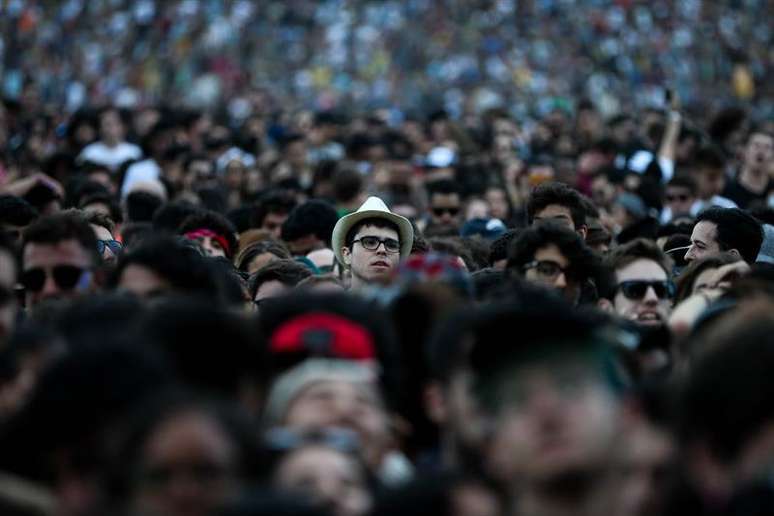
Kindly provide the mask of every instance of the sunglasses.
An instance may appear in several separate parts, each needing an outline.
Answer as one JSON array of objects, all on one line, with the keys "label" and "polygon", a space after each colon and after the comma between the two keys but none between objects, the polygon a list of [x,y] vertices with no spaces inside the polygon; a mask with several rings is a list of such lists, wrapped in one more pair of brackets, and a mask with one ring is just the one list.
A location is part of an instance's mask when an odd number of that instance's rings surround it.
[{"label": "sunglasses", "polygon": [[537,260],[526,263],[523,267],[524,271],[535,269],[538,275],[543,277],[552,279],[557,277],[560,273],[564,273],[568,277],[572,276],[569,269],[561,266],[556,262],[549,260]]},{"label": "sunglasses", "polygon": [[118,255],[122,251],[123,247],[122,243],[116,240],[97,240],[97,250],[100,255],[102,254],[107,246],[114,255]]},{"label": "sunglasses", "polygon": [[364,236],[359,239],[353,240],[353,244],[359,241],[363,248],[367,250],[376,251],[383,242],[386,251],[390,253],[396,253],[400,251],[400,241],[390,238],[383,239],[373,236]]},{"label": "sunglasses", "polygon": [[654,292],[659,299],[665,299],[672,298],[675,293],[675,287],[673,283],[669,281],[654,281],[632,280],[622,282],[618,285],[618,289],[622,292],[625,297],[630,300],[640,300],[645,297],[649,287],[653,288]]},{"label": "sunglasses", "polygon": [[[88,270],[80,267],[69,265],[58,265],[50,269],[55,283],[60,290],[71,290],[75,288],[82,279]],[[47,272],[42,268],[34,268],[23,271],[21,278],[21,282],[25,289],[30,292],[39,292],[43,289],[47,276]]]},{"label": "sunglasses", "polygon": [[666,197],[667,202],[676,202],[674,201],[684,202],[686,201],[691,197],[687,194],[679,194],[673,195],[667,194]]},{"label": "sunglasses", "polygon": [[433,213],[438,217],[443,216],[444,213],[448,213],[452,216],[456,216],[459,212],[461,208],[451,208],[436,207],[432,208]]},{"label": "sunglasses", "polygon": [[282,427],[276,427],[268,430],[264,436],[264,444],[271,450],[277,452],[286,452],[298,449],[304,446],[313,445],[322,445],[346,453],[357,453],[360,449],[360,442],[356,432],[343,428],[329,428],[303,432]]}]

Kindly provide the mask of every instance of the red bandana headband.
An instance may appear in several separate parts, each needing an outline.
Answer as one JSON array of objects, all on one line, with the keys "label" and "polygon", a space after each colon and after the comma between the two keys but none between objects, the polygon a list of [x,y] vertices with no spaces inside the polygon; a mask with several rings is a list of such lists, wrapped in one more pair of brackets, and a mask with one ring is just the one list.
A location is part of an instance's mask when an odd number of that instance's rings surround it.
[{"label": "red bandana headband", "polygon": [[218,234],[211,230],[206,228],[200,228],[188,232],[184,234],[185,237],[194,240],[199,239],[205,237],[209,237],[214,240],[218,242],[225,251],[226,255],[231,256],[231,250],[227,240],[223,236]]}]

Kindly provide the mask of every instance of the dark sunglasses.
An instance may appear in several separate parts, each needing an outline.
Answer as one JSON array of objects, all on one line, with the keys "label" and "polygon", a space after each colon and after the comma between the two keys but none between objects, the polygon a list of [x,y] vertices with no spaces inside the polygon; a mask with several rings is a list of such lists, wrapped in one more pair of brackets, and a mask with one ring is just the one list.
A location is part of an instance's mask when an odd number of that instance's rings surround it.
[{"label": "dark sunglasses", "polygon": [[357,453],[360,449],[360,444],[358,436],[354,431],[344,428],[331,428],[308,431],[300,431],[282,427],[276,427],[268,430],[264,436],[264,443],[268,449],[277,452],[286,452],[298,449],[304,446],[313,445],[319,445],[326,446],[345,453]]},{"label": "dark sunglasses", "polygon": [[108,247],[114,255],[118,255],[122,251],[123,247],[122,243],[116,240],[97,240],[97,250],[100,255],[104,253],[105,247]]},{"label": "dark sunglasses", "polygon": [[669,202],[673,202],[677,201],[684,202],[686,201],[691,197],[687,194],[681,194],[673,195],[667,194],[665,199]]},{"label": "dark sunglasses", "polygon": [[379,245],[383,243],[386,251],[390,253],[396,253],[400,251],[400,241],[390,238],[383,239],[373,236],[364,236],[359,239],[353,240],[353,244],[357,242],[361,243],[362,247],[368,250],[374,251],[378,249]]},{"label": "dark sunglasses", "polygon": [[435,215],[441,217],[444,213],[448,213],[452,216],[456,216],[459,212],[461,208],[456,208],[448,207],[450,208],[437,207],[433,207],[432,210]]},{"label": "dark sunglasses", "polygon": [[631,280],[622,282],[618,285],[618,289],[622,292],[625,297],[630,300],[640,300],[645,297],[649,287],[652,287],[656,295],[660,299],[672,298],[675,293],[675,287],[673,283],[669,281],[655,281]]},{"label": "dark sunglasses", "polygon": [[572,277],[571,271],[567,268],[563,268],[556,262],[549,260],[536,260],[527,263],[523,266],[523,270],[526,271],[531,269],[535,269],[538,275],[547,278],[556,278],[560,273],[564,273],[568,277]]},{"label": "dark sunglasses", "polygon": [[[74,289],[83,276],[87,269],[82,268],[70,265],[59,265],[52,268],[51,271],[54,281],[59,289],[64,290],[70,290]],[[47,272],[42,268],[34,268],[23,271],[21,279],[21,283],[27,291],[34,292],[38,292],[43,289],[46,279]]]}]

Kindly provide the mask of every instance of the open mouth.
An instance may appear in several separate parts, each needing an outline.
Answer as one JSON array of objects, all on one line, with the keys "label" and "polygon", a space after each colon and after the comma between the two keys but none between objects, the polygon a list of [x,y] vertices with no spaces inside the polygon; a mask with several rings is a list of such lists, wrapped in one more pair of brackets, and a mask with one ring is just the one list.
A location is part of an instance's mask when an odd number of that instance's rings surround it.
[{"label": "open mouth", "polygon": [[637,317],[637,321],[645,323],[660,323],[662,319],[659,313],[653,312],[646,312],[638,315]]},{"label": "open mouth", "polygon": [[387,268],[389,268],[389,264],[387,262],[383,261],[376,261],[371,264],[372,267]]}]

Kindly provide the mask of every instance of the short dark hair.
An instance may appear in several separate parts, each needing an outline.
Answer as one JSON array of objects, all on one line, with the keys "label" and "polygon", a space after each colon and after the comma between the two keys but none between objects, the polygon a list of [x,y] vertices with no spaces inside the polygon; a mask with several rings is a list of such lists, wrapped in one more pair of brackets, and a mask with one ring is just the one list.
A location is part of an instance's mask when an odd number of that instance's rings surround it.
[{"label": "short dark hair", "polygon": [[337,213],[334,207],[326,201],[313,199],[295,207],[290,213],[281,230],[282,239],[287,242],[296,240],[305,236],[312,235],[324,242],[326,246],[330,246],[332,233],[338,219]]},{"label": "short dark hair", "polygon": [[349,229],[345,238],[345,244],[347,248],[351,249],[353,245],[355,237],[361,228],[368,226],[385,229],[393,229],[398,235],[398,239],[400,242],[400,232],[398,226],[392,222],[386,219],[378,217],[371,217],[360,220]]},{"label": "short dark hair", "polygon": [[141,241],[136,247],[121,255],[108,283],[111,287],[116,287],[124,270],[130,265],[138,265],[148,268],[166,281],[174,288],[190,295],[196,295],[205,296],[211,299],[219,297],[219,285],[215,273],[201,253],[178,237],[163,235],[161,236],[151,236]]},{"label": "short dark hair", "polygon": [[702,168],[721,169],[725,168],[726,161],[725,157],[720,149],[714,145],[705,145],[697,150],[693,161],[694,171]]},{"label": "short dark hair", "polygon": [[696,219],[696,223],[706,221],[715,224],[717,229],[717,240],[721,251],[736,249],[745,261],[750,264],[755,263],[763,240],[763,231],[761,223],[749,214],[738,208],[729,208],[711,207],[699,214]]},{"label": "short dark hair", "polygon": [[511,245],[508,255],[507,270],[520,276],[523,275],[523,266],[534,260],[535,254],[538,250],[551,244],[555,245],[570,263],[569,269],[579,280],[591,277],[598,273],[600,267],[599,260],[593,252],[584,242],[578,233],[566,227],[552,222],[548,222],[524,229],[516,238]]},{"label": "short dark hair", "polygon": [[260,228],[266,216],[271,213],[288,214],[296,207],[297,203],[295,198],[292,193],[282,190],[273,190],[265,193],[254,205],[251,217],[251,226],[255,228]]},{"label": "short dark hair", "polygon": [[103,213],[95,212],[84,212],[83,216],[88,223],[94,225],[102,227],[108,230],[112,235],[115,230],[115,222],[107,215]]},{"label": "short dark hair", "polygon": [[347,166],[348,167],[338,167],[332,177],[333,189],[333,195],[336,200],[340,202],[346,202],[351,201],[357,197],[364,189],[365,183],[363,175],[355,168]]},{"label": "short dark hair", "polygon": [[696,182],[693,177],[687,174],[678,173],[671,179],[667,185],[667,187],[679,187],[688,189],[692,193],[690,194],[695,194],[696,190]]},{"label": "short dark hair", "polygon": [[250,279],[249,284],[249,288],[251,299],[254,298],[259,287],[266,282],[275,280],[287,286],[294,287],[302,280],[312,275],[311,270],[304,265],[292,259],[279,259],[269,263],[257,271]]},{"label": "short dark hair", "polygon": [[556,204],[568,208],[572,219],[576,229],[586,224],[586,209],[580,193],[565,184],[557,182],[546,182],[537,186],[530,195],[527,204],[527,210],[528,220],[531,225],[536,214],[550,205]]},{"label": "short dark hair", "polygon": [[123,215],[120,206],[113,196],[106,192],[95,192],[81,197],[77,207],[83,209],[92,204],[99,203],[106,205],[110,213],[110,218],[114,221],[119,223],[123,221]]},{"label": "short dark hair", "polygon": [[135,191],[128,194],[126,198],[126,208],[128,221],[135,222],[150,222],[156,212],[164,203],[163,199],[153,193],[142,191]]},{"label": "short dark hair", "polygon": [[16,226],[28,226],[38,215],[38,211],[29,203],[21,197],[10,195],[0,195],[0,224],[10,224]]},{"label": "short dark hair", "polygon": [[81,212],[77,210],[68,210],[54,214],[41,217],[24,230],[22,250],[30,243],[55,245],[60,242],[68,240],[76,240],[91,257],[93,265],[99,264],[101,259],[97,252],[97,241],[93,230]]},{"label": "short dark hair", "polygon": [[654,241],[643,238],[636,238],[612,250],[606,257],[606,265],[614,272],[640,259],[647,259],[656,262],[670,278],[672,271],[672,261],[658,246]]},{"label": "short dark hair", "polygon": [[153,229],[157,231],[164,232],[175,233],[186,218],[199,212],[200,208],[188,201],[181,200],[177,200],[165,204],[158,209],[154,214],[152,219]]},{"label": "short dark hair", "polygon": [[508,258],[508,249],[513,241],[519,233],[519,230],[512,229],[507,231],[492,242],[490,246],[489,265],[492,266],[497,262]]},{"label": "short dark hair", "polygon": [[179,234],[184,235],[189,232],[202,228],[210,230],[226,239],[229,248],[224,249],[227,257],[232,257],[236,250],[238,242],[235,226],[224,216],[214,211],[203,211],[190,216],[183,221],[178,229]]},{"label": "short dark hair", "polygon": [[448,179],[442,179],[431,182],[427,184],[428,195],[430,198],[435,194],[447,195],[454,194],[461,195],[461,191],[457,184],[453,181]]}]

